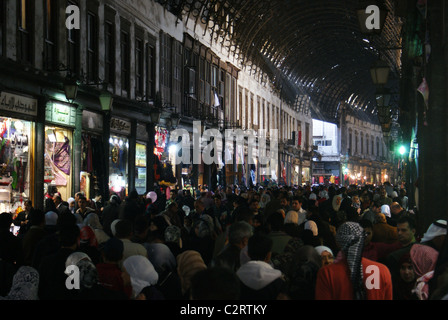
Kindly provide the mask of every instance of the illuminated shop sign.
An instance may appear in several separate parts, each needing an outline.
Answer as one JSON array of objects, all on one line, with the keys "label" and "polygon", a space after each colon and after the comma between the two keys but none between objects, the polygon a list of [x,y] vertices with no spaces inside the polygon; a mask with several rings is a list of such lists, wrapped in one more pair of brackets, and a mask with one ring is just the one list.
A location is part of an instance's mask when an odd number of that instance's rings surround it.
[{"label": "illuminated shop sign", "polygon": [[126,135],[130,135],[131,133],[131,123],[128,121],[121,119],[116,118],[112,118],[110,122],[110,127],[111,131],[119,134]]},{"label": "illuminated shop sign", "polygon": [[75,127],[76,123],[75,124],[76,118],[76,109],[67,105],[56,103],[48,103],[46,107],[46,121],[49,122],[68,126]]},{"label": "illuminated shop sign", "polygon": [[33,116],[37,116],[37,107],[38,103],[36,99],[31,98],[9,93],[5,92],[0,92],[0,110],[9,111]]}]

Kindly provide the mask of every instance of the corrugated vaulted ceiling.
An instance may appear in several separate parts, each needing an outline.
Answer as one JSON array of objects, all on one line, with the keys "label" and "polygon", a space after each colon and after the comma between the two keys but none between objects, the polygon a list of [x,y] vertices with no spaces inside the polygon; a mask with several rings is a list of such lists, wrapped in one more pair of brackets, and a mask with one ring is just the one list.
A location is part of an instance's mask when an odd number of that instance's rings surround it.
[{"label": "corrugated vaulted ceiling", "polygon": [[323,120],[336,123],[341,105],[347,106],[348,112],[368,121],[377,122],[376,113],[375,88],[370,77],[370,66],[380,58],[388,63],[391,69],[391,74],[388,86],[392,92],[398,92],[398,83],[401,67],[401,42],[402,20],[395,15],[394,0],[382,0],[383,6],[389,11],[381,34],[367,36],[361,33],[357,11],[376,1],[362,2],[358,0],[173,0],[158,0],[161,4],[181,19],[187,16],[208,27],[215,41],[221,41],[233,54],[237,54],[243,65],[266,75],[277,89],[281,88],[285,98],[291,102],[299,95],[308,95],[311,101],[313,117]]}]

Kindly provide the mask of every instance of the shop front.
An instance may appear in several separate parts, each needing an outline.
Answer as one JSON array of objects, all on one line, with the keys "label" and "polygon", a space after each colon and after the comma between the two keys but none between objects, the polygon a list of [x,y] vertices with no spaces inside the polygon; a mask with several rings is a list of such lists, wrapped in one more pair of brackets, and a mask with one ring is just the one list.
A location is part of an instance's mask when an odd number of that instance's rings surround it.
[{"label": "shop front", "polygon": [[123,200],[128,194],[128,172],[129,150],[129,138],[131,134],[131,122],[127,120],[112,117],[110,123],[109,154],[108,160],[109,170],[109,195],[116,194]]},{"label": "shop front", "polygon": [[82,117],[82,130],[81,153],[80,186],[80,191],[84,193],[88,199],[91,199],[102,194],[101,186],[104,186],[106,177],[105,168],[104,164],[106,163],[106,152],[104,151],[103,136],[103,115],[99,113],[86,110],[84,110]]},{"label": "shop front", "polygon": [[35,118],[37,115],[38,102],[35,98],[5,92],[1,92],[0,99],[0,208],[1,212],[9,212],[16,214],[24,209],[24,201],[29,200],[34,200],[33,188],[34,184],[34,170],[35,124]]},{"label": "shop front", "polygon": [[76,107],[56,101],[49,101],[46,105],[44,159],[44,186],[46,193],[54,186],[61,195],[62,199],[67,199],[73,196],[73,152],[72,154],[74,132],[76,125]]},{"label": "shop front", "polygon": [[[146,124],[141,123],[137,123],[136,133],[135,160],[135,188],[139,195],[143,195],[147,192],[148,174],[148,156],[149,136]],[[154,135],[151,139],[155,139]]]}]

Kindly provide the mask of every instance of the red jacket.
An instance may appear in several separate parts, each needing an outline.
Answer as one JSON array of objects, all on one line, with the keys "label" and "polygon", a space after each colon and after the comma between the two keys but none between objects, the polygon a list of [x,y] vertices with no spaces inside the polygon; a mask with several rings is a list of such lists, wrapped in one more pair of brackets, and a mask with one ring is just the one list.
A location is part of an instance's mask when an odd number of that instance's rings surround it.
[{"label": "red jacket", "polygon": [[392,243],[371,242],[367,245],[364,246],[363,255],[363,257],[374,261],[384,261],[388,255],[392,252],[401,248],[403,247],[399,241]]},{"label": "red jacket", "polygon": [[[315,296],[316,300],[353,300],[353,287],[349,277],[350,272],[345,257],[342,260],[321,268],[318,272],[317,276]],[[392,282],[391,275],[388,268],[382,264],[362,257],[363,277],[367,300],[393,300]]]},{"label": "red jacket", "polygon": [[117,264],[105,263],[100,263],[95,266],[97,267],[99,283],[104,287],[111,290],[124,292],[128,297],[131,297],[132,291],[132,287],[129,285],[125,286],[122,276],[122,271]]}]

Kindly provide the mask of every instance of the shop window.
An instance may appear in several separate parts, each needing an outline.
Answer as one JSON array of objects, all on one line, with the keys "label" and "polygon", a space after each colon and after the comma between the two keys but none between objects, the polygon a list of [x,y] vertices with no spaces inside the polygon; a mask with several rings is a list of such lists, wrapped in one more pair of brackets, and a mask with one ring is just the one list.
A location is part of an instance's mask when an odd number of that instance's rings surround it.
[{"label": "shop window", "polygon": [[45,126],[45,144],[44,167],[44,182],[47,191],[50,186],[56,186],[57,190],[61,195],[62,199],[67,199],[73,196],[72,193],[72,181],[71,177],[72,167],[72,137],[73,135],[72,130],[54,126]]},{"label": "shop window", "polygon": [[24,201],[29,199],[30,195],[30,169],[32,165],[30,162],[30,152],[32,151],[33,131],[33,126],[31,122],[8,118],[0,117],[0,181],[0,212],[9,212],[17,214],[24,209]]},{"label": "shop window", "polygon": [[135,166],[136,170],[135,181],[135,188],[139,195],[140,194],[144,194],[146,191],[147,170],[146,166],[147,164],[146,160],[147,148],[145,144],[136,143],[136,161]]},{"label": "shop window", "polygon": [[127,194],[128,180],[127,181],[128,173],[128,158],[129,142],[127,138],[116,136],[111,136],[109,140],[109,188],[110,194],[116,193],[121,199],[125,198]]}]

